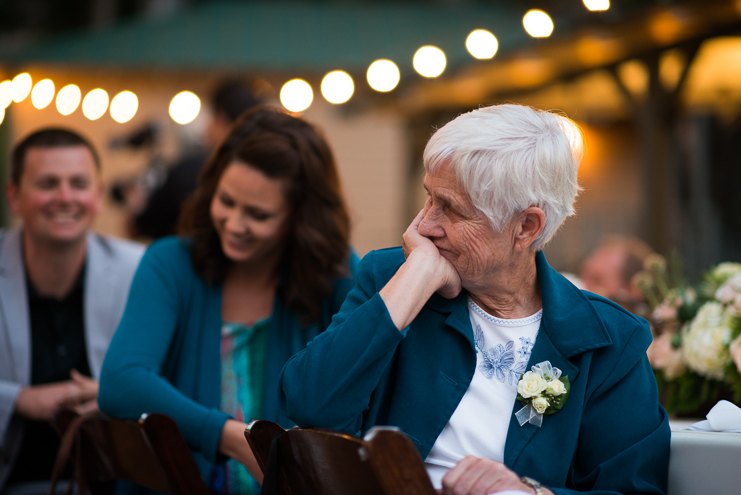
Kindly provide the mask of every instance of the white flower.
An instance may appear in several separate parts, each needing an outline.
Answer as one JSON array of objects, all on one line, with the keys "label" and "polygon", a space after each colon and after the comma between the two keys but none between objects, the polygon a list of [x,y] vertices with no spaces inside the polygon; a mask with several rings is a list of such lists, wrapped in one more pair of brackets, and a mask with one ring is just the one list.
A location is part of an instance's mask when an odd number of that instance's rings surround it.
[{"label": "white flower", "polygon": [[731,303],[741,291],[741,273],[732,276],[719,287],[715,293],[715,298],[722,303]]},{"label": "white flower", "polygon": [[549,405],[548,400],[544,397],[541,396],[534,399],[533,398],[532,405],[537,413],[542,414],[545,412]]},{"label": "white flower", "polygon": [[741,274],[741,263],[729,262],[719,263],[712,271],[712,276],[717,282],[721,284],[732,277],[738,274]]},{"label": "white flower", "polygon": [[542,393],[547,387],[547,381],[539,374],[533,373],[532,371],[528,371],[521,378],[517,385],[517,392],[524,398],[528,398],[536,396]]},{"label": "white flower", "polygon": [[722,380],[724,376],[724,368],[732,361],[728,349],[732,333],[733,317],[724,311],[722,304],[715,302],[709,302],[702,306],[696,316],[684,331],[682,343],[682,356],[688,367],[703,376],[713,379]]},{"label": "white flower", "polygon": [[741,317],[741,294],[737,294],[735,298],[732,307],[734,311],[736,317]]},{"label": "white flower", "polygon": [[665,300],[657,307],[652,314],[652,318],[655,322],[659,323],[663,322],[667,320],[673,320],[677,318],[677,308],[670,303],[669,300]]},{"label": "white flower", "polygon": [[566,389],[564,383],[559,380],[553,380],[549,382],[548,381],[546,393],[553,396],[557,396],[566,393]]}]

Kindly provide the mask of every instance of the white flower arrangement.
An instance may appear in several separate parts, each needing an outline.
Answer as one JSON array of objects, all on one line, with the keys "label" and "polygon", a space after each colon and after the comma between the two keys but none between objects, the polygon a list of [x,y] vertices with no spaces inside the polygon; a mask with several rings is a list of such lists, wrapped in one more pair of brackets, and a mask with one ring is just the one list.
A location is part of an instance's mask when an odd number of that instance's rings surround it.
[{"label": "white flower arrangement", "polygon": [[561,376],[561,370],[552,366],[549,361],[545,361],[531,367],[531,370],[523,374],[517,384],[517,399],[525,406],[515,414],[521,427],[529,422],[537,427],[541,427],[543,415],[553,414],[562,408],[568,397],[570,390],[570,384],[567,376]]},{"label": "white flower arrangement", "polygon": [[647,351],[649,360],[655,371],[663,404],[670,413],[701,413],[706,404],[716,402],[720,398],[727,398],[741,405],[741,263],[731,262],[722,263],[708,270],[695,286],[689,286],[681,273],[681,261],[667,269],[656,262],[635,277],[651,308],[649,318],[655,338]]},{"label": "white flower arrangement", "polygon": [[731,357],[728,347],[732,339],[734,316],[729,314],[720,302],[708,302],[701,307],[693,320],[685,328],[682,333],[682,357],[688,367],[700,375],[710,379],[723,380],[726,366],[731,362]]}]

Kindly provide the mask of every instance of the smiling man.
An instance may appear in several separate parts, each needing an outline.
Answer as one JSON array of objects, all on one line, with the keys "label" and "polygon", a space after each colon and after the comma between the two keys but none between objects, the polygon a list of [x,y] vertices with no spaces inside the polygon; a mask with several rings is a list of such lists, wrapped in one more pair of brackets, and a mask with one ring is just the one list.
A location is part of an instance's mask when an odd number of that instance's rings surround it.
[{"label": "smiling man", "polygon": [[97,153],[87,141],[75,133],[62,129],[45,129],[32,134],[19,143],[13,151],[11,177],[6,187],[7,198],[13,213],[22,221],[18,228],[0,230],[0,491],[3,495],[45,493],[59,443],[58,436],[48,423],[59,407],[72,407],[81,412],[97,408],[97,379],[107,347],[121,317],[132,278],[144,248],[138,244],[93,234],[90,229],[101,206],[104,192]]}]

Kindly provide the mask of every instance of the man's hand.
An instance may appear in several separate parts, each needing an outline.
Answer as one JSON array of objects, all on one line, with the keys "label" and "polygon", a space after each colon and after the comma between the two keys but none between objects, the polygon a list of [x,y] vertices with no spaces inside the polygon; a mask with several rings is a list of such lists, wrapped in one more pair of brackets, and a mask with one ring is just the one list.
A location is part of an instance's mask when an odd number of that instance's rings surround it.
[{"label": "man's hand", "polygon": [[67,381],[24,387],[19,394],[16,403],[15,410],[19,414],[33,420],[48,421],[52,419],[55,412],[59,409],[65,407],[74,409],[80,414],[97,408],[98,383],[94,380],[84,376],[74,370],[70,373],[71,379]]},{"label": "man's hand", "polygon": [[[471,456],[467,456],[443,476],[441,495],[487,495],[507,490],[516,490],[528,493],[534,493],[533,489],[520,481],[520,477],[503,464],[489,459],[484,459]],[[553,494],[550,490],[543,488],[543,494]]]},{"label": "man's hand", "polygon": [[97,401],[97,397],[99,389],[99,385],[97,381],[89,377],[83,375],[73,369],[70,374],[71,379],[78,387],[78,392],[73,396],[68,397],[62,404],[63,407],[72,408],[79,414],[84,414],[93,412],[99,410]]}]

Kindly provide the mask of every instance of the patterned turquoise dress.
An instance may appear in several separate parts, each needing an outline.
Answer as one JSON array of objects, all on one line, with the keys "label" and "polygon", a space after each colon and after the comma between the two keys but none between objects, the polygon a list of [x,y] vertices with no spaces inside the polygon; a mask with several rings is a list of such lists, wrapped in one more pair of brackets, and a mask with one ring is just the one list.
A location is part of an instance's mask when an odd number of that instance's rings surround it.
[{"label": "patterned turquoise dress", "polygon": [[[265,318],[251,326],[240,323],[225,323],[222,328],[221,339],[221,392],[220,409],[233,417],[237,421],[248,423],[252,420],[261,418],[263,414],[264,378],[270,322],[270,318]],[[219,495],[257,495],[260,491],[260,487],[244,466],[230,458],[225,464],[214,468],[210,482],[212,493]]]}]

